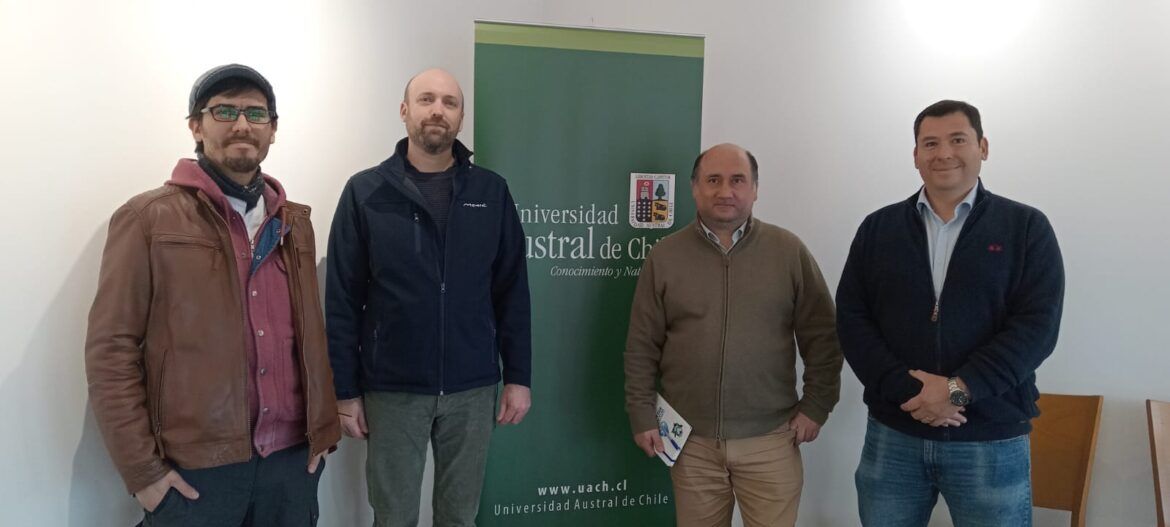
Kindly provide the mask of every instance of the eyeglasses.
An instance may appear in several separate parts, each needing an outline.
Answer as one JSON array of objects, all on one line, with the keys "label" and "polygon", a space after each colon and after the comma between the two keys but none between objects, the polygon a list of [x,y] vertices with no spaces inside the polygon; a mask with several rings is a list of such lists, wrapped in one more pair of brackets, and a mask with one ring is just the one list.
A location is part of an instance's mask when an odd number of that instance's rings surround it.
[{"label": "eyeglasses", "polygon": [[270,123],[275,116],[266,108],[253,106],[244,108],[240,108],[230,105],[223,104],[201,109],[201,113],[210,114],[214,120],[222,122],[236,122],[242,113],[249,123],[258,124],[265,124]]}]

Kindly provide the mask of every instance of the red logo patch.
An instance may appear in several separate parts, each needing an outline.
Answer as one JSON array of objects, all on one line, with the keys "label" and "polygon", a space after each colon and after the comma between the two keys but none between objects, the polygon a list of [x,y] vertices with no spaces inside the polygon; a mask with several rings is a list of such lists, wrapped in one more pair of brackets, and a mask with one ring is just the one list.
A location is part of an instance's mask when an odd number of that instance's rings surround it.
[{"label": "red logo patch", "polygon": [[1002,244],[995,243],[988,245],[988,251],[996,253],[1003,252],[1004,248]]}]

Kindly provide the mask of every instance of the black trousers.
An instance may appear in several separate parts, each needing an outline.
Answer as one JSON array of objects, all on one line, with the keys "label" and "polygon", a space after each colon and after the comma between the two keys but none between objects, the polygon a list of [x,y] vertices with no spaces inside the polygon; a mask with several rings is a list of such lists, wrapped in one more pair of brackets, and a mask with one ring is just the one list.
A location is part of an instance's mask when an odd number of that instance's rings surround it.
[{"label": "black trousers", "polygon": [[255,455],[247,462],[195,470],[176,469],[183,479],[198,491],[201,497],[190,501],[172,487],[153,512],[147,512],[138,527],[311,527],[317,524],[319,513],[317,492],[320,476],[325,466],[323,460],[314,475],[307,472],[308,443],[278,451],[265,458]]}]

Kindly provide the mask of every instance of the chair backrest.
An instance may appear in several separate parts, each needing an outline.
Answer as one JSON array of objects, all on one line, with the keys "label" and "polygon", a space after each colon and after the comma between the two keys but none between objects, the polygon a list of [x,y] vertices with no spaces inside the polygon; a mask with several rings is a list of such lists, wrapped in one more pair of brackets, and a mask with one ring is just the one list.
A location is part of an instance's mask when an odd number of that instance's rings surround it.
[{"label": "chair backrest", "polygon": [[1085,521],[1085,511],[1097,439],[1103,397],[1095,395],[1073,395],[1041,394],[1038,403],[1041,415],[1032,422],[1034,431],[1030,434],[1033,504],[1038,507],[1072,511],[1072,526],[1081,527]]},{"label": "chair backrest", "polygon": [[1147,410],[1155,493],[1157,509],[1157,527],[1165,527],[1169,524],[1166,507],[1170,506],[1170,402],[1147,400]]}]

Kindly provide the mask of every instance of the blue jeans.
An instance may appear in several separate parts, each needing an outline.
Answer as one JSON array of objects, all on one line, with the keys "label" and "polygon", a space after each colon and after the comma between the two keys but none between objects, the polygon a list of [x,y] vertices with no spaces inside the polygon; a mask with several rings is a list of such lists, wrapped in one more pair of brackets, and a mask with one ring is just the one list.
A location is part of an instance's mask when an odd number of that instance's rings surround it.
[{"label": "blue jeans", "polygon": [[886,426],[869,417],[862,458],[855,474],[861,522],[866,527],[910,527],[927,525],[940,492],[946,501],[955,527],[1028,527],[1032,525],[1029,440],[1027,435],[1004,440],[969,442],[930,441],[907,435]]}]

